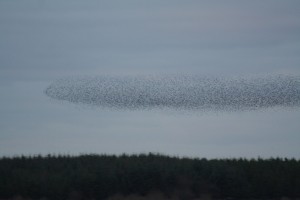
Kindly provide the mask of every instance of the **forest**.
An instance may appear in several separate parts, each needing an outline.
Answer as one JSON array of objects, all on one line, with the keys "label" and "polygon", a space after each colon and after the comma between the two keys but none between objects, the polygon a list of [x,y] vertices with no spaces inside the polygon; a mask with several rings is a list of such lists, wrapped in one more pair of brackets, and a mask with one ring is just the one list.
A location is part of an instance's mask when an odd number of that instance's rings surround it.
[{"label": "forest", "polygon": [[219,159],[177,157],[148,153],[150,154],[120,155],[106,155],[90,154],[74,156],[68,155],[41,155],[6,157],[0,158],[0,199],[12,199],[17,196],[21,199],[47,199],[51,200],[92,199],[96,200],[109,199],[115,195],[126,197],[135,194],[141,197],[145,196],[154,191],[161,193],[166,199],[177,199],[181,200],[198,199],[206,195],[211,199],[279,199],[286,198],[295,199],[300,197],[300,159],[274,158],[264,159],[260,158],[250,159],[241,158]]}]

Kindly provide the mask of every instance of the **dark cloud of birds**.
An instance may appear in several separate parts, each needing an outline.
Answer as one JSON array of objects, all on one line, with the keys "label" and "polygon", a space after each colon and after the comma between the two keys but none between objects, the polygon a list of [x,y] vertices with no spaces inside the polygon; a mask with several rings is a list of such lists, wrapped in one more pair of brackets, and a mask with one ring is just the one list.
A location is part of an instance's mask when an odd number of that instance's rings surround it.
[{"label": "dark cloud of birds", "polygon": [[69,102],[74,103],[119,109],[140,109],[165,108],[189,110],[229,110],[227,111],[260,109],[271,107],[298,107],[300,104],[300,77],[292,76],[275,76],[263,77],[241,78],[223,78],[196,76],[197,75],[186,76],[170,75],[168,76],[108,76],[86,77],[76,78],[72,77],[58,80],[53,83],[45,90],[45,94],[52,98]]}]

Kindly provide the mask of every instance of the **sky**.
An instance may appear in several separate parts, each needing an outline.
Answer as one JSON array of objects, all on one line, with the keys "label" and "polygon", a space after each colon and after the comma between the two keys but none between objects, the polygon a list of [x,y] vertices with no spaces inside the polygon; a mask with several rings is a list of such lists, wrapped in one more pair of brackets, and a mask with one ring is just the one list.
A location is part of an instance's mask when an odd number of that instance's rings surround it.
[{"label": "sky", "polygon": [[275,156],[300,158],[300,107],[288,108],[274,108],[255,111],[227,112],[188,112],[157,110],[113,110],[83,105],[79,105],[53,99],[45,94],[46,88],[57,80],[72,77],[92,76],[159,75],[164,74],[213,76],[234,77],[281,75],[300,76],[300,2],[296,0],[227,0],[204,1],[154,0],[105,1],[53,0],[0,0],[0,156],[58,153],[65,154],[96,153],[139,153],[156,152],[171,155],[214,158],[227,157],[268,157]]}]

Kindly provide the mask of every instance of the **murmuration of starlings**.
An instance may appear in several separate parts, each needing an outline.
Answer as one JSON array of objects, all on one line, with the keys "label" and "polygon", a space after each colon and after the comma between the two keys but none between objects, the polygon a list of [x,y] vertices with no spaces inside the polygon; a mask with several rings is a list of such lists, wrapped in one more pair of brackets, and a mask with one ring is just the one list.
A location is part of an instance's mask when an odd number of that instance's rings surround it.
[{"label": "murmuration of starlings", "polygon": [[258,77],[238,78],[210,77],[194,75],[175,75],[143,76],[105,76],[83,77],[70,77],[58,80],[54,82],[45,89],[45,94],[52,98],[78,104],[85,104],[102,107],[118,109],[133,110],[148,109],[157,108],[161,109],[165,108],[185,110],[226,110],[230,111],[247,110],[252,110],[273,107],[299,107],[300,103],[300,77],[294,76],[286,76],[282,75]]}]

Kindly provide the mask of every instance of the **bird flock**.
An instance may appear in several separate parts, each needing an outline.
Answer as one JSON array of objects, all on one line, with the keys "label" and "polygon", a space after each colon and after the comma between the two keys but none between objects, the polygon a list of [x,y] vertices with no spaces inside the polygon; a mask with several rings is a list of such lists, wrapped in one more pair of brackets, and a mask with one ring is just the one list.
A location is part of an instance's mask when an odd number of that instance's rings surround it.
[{"label": "bird flock", "polygon": [[273,107],[298,107],[300,104],[300,77],[283,75],[263,77],[239,78],[235,78],[209,77],[193,75],[162,75],[160,76],[108,76],[86,77],[73,77],[61,79],[54,82],[45,89],[45,94],[52,98],[79,104],[86,104],[96,106],[120,109],[128,109],[132,110],[141,109],[164,108],[187,110],[226,110],[230,111],[259,109]]}]

